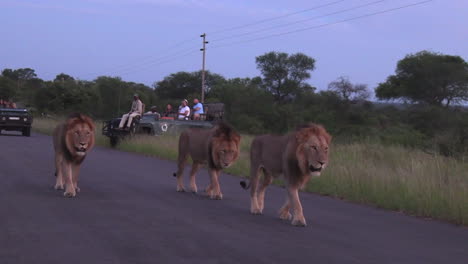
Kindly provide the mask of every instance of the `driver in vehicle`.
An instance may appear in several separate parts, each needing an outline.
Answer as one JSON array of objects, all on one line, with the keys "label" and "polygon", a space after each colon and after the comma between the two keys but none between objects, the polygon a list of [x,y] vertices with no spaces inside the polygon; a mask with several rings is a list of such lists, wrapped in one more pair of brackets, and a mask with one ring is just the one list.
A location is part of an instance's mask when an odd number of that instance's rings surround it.
[{"label": "driver in vehicle", "polygon": [[157,112],[157,107],[155,106],[153,106],[149,109],[151,110],[145,113],[146,114],[152,114],[156,115],[158,119],[162,116]]},{"label": "driver in vehicle", "polygon": [[127,125],[128,129],[130,127],[133,120],[133,118],[138,117],[136,116],[141,116],[142,112],[142,103],[140,99],[138,94],[134,94],[134,99],[132,104],[131,109],[129,113],[123,115],[121,121],[119,125],[119,129],[123,129],[126,121],[128,120]]},{"label": "driver in vehicle", "polygon": [[181,104],[181,106],[179,106],[178,117],[179,120],[188,120],[190,115],[190,107],[188,107],[188,101],[185,99],[184,99]]}]

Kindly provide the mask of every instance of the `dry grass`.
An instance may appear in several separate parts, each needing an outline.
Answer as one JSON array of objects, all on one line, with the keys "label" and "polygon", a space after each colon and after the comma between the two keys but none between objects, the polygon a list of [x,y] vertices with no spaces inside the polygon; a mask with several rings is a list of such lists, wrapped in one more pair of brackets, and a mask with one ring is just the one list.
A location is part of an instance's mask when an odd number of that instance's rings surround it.
[{"label": "dry grass", "polygon": [[[459,224],[468,225],[468,165],[466,161],[434,155],[429,155],[419,150],[411,150],[396,146],[390,147],[377,144],[349,144],[332,146],[330,165],[320,178],[314,178],[304,190],[310,191],[393,210],[401,211],[409,214],[446,220]],[[121,142],[118,149],[174,160],[177,156],[177,136],[140,136]],[[248,178],[249,168],[249,148],[252,136],[243,136],[242,141],[240,159],[226,172]],[[43,133],[49,134],[57,121],[36,119],[33,125],[34,130]],[[97,130],[97,141],[99,145],[108,146],[107,139],[100,134],[100,126]]]}]

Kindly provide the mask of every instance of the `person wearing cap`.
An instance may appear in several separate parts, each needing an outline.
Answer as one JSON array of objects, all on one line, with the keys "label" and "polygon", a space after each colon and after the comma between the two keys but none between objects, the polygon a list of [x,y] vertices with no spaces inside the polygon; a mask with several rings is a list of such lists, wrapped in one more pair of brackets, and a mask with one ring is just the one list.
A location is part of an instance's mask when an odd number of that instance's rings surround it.
[{"label": "person wearing cap", "polygon": [[185,99],[184,99],[179,107],[178,115],[178,119],[181,120],[188,120],[190,115],[190,108],[188,106],[188,101]]},{"label": "person wearing cap", "polygon": [[145,115],[147,114],[150,115],[154,115],[157,120],[159,120],[161,117],[160,113],[157,112],[157,108],[156,106],[152,106],[150,109],[150,111],[146,112]]},{"label": "person wearing cap", "polygon": [[136,116],[141,116],[142,112],[142,103],[139,98],[139,96],[138,94],[134,94],[134,99],[132,103],[131,109],[129,113],[123,115],[121,121],[119,125],[119,129],[125,128],[124,127],[125,123],[128,119],[127,125],[128,129],[130,127],[133,120],[133,118],[138,117]]},{"label": "person wearing cap", "polygon": [[147,114],[156,114],[157,112],[157,107],[156,106],[153,106],[149,109],[151,110],[145,113]]},{"label": "person wearing cap", "polygon": [[194,105],[192,109],[193,109],[194,113],[193,118],[195,120],[200,120],[200,115],[204,113],[203,106],[196,97],[193,101]]}]

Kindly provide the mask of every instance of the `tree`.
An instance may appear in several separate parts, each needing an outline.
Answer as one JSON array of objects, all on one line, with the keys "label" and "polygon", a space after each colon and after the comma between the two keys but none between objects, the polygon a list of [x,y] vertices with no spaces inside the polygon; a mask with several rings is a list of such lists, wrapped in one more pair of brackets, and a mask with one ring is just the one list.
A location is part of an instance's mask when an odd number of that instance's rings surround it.
[{"label": "tree", "polygon": [[10,69],[5,69],[2,71],[2,75],[12,80],[16,81],[20,80],[23,81],[30,80],[37,77],[37,76],[34,69],[28,68],[21,68],[19,69],[14,70]]},{"label": "tree", "polygon": [[14,82],[8,78],[4,77],[5,76],[0,76],[0,99],[7,100],[11,99],[11,98],[15,97],[16,93],[15,86]]},{"label": "tree", "polygon": [[310,72],[315,69],[315,60],[302,53],[298,53],[290,55],[280,52],[270,52],[263,55],[256,57],[256,63],[258,68],[263,76],[263,87],[268,91],[272,93],[276,101],[285,101],[283,100],[299,95],[302,91],[314,89],[312,87],[304,82],[311,77]]},{"label": "tree", "polygon": [[[201,97],[201,71],[196,72],[181,72],[175,73],[165,77],[163,80],[158,82],[153,85],[157,96],[162,99],[176,99],[178,100],[192,96]],[[225,82],[225,78],[223,76],[207,71],[205,75],[206,84],[205,91],[207,94],[214,86],[219,85]]]},{"label": "tree", "polygon": [[220,85],[218,85],[212,89],[207,97],[207,101],[222,102],[225,104],[225,118],[239,130],[252,133],[262,133],[266,132],[265,127],[270,127],[270,123],[277,123],[278,118],[274,118],[276,109],[273,103],[274,103],[272,95],[260,87],[261,81],[259,77],[251,78],[238,78],[230,79]]},{"label": "tree", "polygon": [[447,107],[453,103],[462,103],[468,100],[468,64],[459,56],[454,56],[426,51],[422,51],[415,54],[408,55],[397,63],[396,75],[390,75],[384,83],[380,83],[375,90],[377,98],[384,100],[395,99],[401,99],[407,101]]},{"label": "tree", "polygon": [[74,81],[75,79],[71,76],[64,73],[61,73],[57,75],[56,76],[54,80],[54,82],[61,81]]},{"label": "tree", "polygon": [[4,69],[2,72],[2,76],[9,80],[8,82],[12,95],[27,105],[33,103],[34,94],[37,88],[41,85],[42,81],[41,79],[37,78],[37,76],[34,69],[28,68],[21,68],[16,70],[10,69]]},{"label": "tree", "polygon": [[367,88],[367,84],[353,84],[350,82],[348,77],[340,76],[338,79],[332,82],[328,86],[328,90],[334,92],[343,100],[347,102],[358,100],[365,100],[369,98],[370,94]]}]

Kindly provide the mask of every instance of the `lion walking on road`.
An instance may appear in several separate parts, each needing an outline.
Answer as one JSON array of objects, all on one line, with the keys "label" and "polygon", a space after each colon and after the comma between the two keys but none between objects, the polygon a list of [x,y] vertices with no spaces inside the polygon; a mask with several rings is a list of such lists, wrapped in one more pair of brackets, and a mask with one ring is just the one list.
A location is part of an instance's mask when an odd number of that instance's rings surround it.
[{"label": "lion walking on road", "polygon": [[174,176],[177,177],[177,191],[181,192],[185,190],[183,179],[183,173],[189,154],[193,161],[192,168],[190,175],[190,190],[196,194],[197,188],[195,176],[201,165],[207,164],[210,177],[210,183],[205,190],[208,195],[211,199],[222,199],[222,195],[218,179],[222,169],[229,167],[236,161],[239,155],[239,150],[241,137],[232,127],[223,122],[208,130],[192,128],[185,131],[180,135],[179,142],[178,165],[178,169]]},{"label": "lion walking on road", "polygon": [[95,136],[94,134],[95,126],[91,118],[82,114],[76,113],[69,116],[67,120],[56,127],[53,133],[53,142],[55,153],[56,180],[55,189],[58,190],[65,190],[64,196],[69,197],[75,197],[80,190],[78,186],[78,178],[81,164],[84,160],[88,152],[93,148],[95,141]]},{"label": "lion walking on road", "polygon": [[[246,189],[251,188],[251,207],[250,212],[253,214],[262,214],[264,206],[264,200],[266,187],[271,184],[274,178],[280,175],[284,176],[287,193],[286,201],[280,210],[279,215],[281,219],[292,220],[292,224],[296,226],[306,226],[306,221],[303,215],[303,211],[298,192],[300,188],[303,188],[312,176],[319,176],[328,164],[329,156],[329,145],[331,141],[331,137],[322,126],[314,124],[309,124],[299,128],[295,131],[283,136],[265,135],[257,136],[253,141],[251,145],[250,158],[251,163],[250,182],[249,187],[243,180],[240,185]],[[259,186],[259,178],[263,171],[263,181]]]}]

